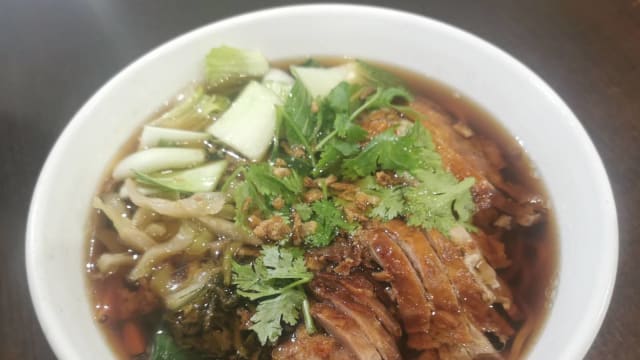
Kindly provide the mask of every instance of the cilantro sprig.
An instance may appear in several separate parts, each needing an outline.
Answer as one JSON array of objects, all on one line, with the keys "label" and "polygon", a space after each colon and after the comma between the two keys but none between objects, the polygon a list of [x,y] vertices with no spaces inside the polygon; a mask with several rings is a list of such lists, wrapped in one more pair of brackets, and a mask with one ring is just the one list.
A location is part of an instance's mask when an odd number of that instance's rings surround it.
[{"label": "cilantro sprig", "polygon": [[470,223],[473,214],[474,205],[470,190],[475,182],[473,178],[467,178],[459,182],[452,174],[441,171],[430,171],[422,170],[415,173],[416,179],[420,181],[416,186],[405,188],[404,193],[406,208],[405,215],[409,225],[419,226],[428,229],[435,228],[446,234],[456,225],[462,225],[471,230],[475,229]]},{"label": "cilantro sprig", "polygon": [[306,267],[302,250],[294,248],[283,248],[275,246],[263,246],[260,256],[251,263],[247,264],[241,264],[234,262],[232,266],[233,276],[233,283],[237,288],[238,294],[252,301],[258,301],[255,314],[251,317],[252,324],[251,329],[256,332],[258,338],[263,345],[269,342],[274,343],[282,333],[282,322],[293,326],[297,323],[302,311],[308,333],[314,333],[313,322],[305,304],[307,298],[302,286],[312,280],[313,275]]},{"label": "cilantro sprig", "polygon": [[343,217],[342,212],[332,201],[327,200],[315,201],[311,206],[312,213],[318,224],[317,230],[311,235],[304,240],[306,244],[316,247],[321,247],[329,245],[340,230],[351,231],[355,229],[356,225],[347,222]]},{"label": "cilantro sprig", "polygon": [[[304,222],[315,222],[312,233],[306,235],[304,245],[320,247],[329,245],[339,232],[353,232],[360,224],[346,221],[343,210],[348,204],[329,188],[323,188],[323,197],[310,204],[304,203],[304,193],[310,189],[304,188],[302,178],[307,177],[314,179],[334,175],[341,181],[361,182],[379,171],[406,176],[408,181],[401,185],[360,187],[360,190],[376,197],[378,201],[369,205],[365,212],[369,217],[386,221],[399,217],[404,217],[409,224],[427,229],[435,228],[447,234],[453,226],[462,225],[470,230],[474,206],[470,190],[474,182],[471,178],[460,181],[445,169],[429,133],[422,122],[430,121],[407,105],[413,100],[412,94],[389,74],[370,65],[366,64],[367,74],[375,75],[372,79],[381,80],[351,83],[341,82],[323,98],[312,98],[301,81],[296,81],[285,103],[278,108],[278,127],[273,145],[271,160],[284,159],[291,171],[290,176],[278,177],[272,174],[272,166],[264,163],[248,165],[241,171],[242,183],[235,187],[233,194],[237,209],[236,221],[246,226],[249,214],[257,213],[263,220],[276,214],[292,225],[296,212]],[[413,126],[406,120],[397,126],[371,137],[359,122],[363,115],[376,109],[392,109],[405,118],[414,120]],[[281,197],[278,210],[273,207],[273,199]]]},{"label": "cilantro sprig", "polygon": [[[268,163],[257,163],[244,166],[237,169],[228,179],[223,187],[223,191],[231,193],[236,204],[236,222],[246,226],[248,216],[255,210],[266,216],[272,214],[275,210],[271,202],[277,197],[281,197],[284,202],[284,206],[290,207],[299,200],[299,198],[303,191],[303,185],[302,178],[293,169],[287,177],[279,177],[274,174],[273,169]],[[234,187],[232,191],[229,188]],[[241,175],[242,179],[238,179]]]}]

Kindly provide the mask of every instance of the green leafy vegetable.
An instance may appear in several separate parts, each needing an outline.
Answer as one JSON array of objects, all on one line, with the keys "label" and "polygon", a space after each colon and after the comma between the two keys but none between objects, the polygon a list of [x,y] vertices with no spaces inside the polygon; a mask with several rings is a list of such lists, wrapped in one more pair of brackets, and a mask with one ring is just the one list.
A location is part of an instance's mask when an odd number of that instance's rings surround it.
[{"label": "green leafy vegetable", "polygon": [[349,72],[349,68],[345,66],[337,66],[329,68],[313,67],[291,66],[290,69],[295,78],[302,82],[307,90],[314,99],[322,98],[328,95],[335,86],[346,79]]},{"label": "green leafy vegetable", "polygon": [[130,154],[119,162],[114,168],[112,175],[114,179],[119,180],[134,176],[134,171],[149,173],[165,170],[176,169],[184,169],[199,165],[206,161],[207,155],[205,151],[201,149],[179,148],[150,148]]},{"label": "green leafy vegetable", "polygon": [[398,99],[408,102],[413,99],[412,95],[405,88],[397,87],[383,88],[379,87],[374,94],[367,98],[367,99],[355,112],[351,114],[351,118],[354,119],[358,117],[362,112],[383,108],[392,108],[395,106],[393,102]]},{"label": "green leafy vegetable", "polygon": [[381,68],[361,60],[356,60],[352,66],[354,72],[352,81],[379,87],[403,86],[403,81],[393,74]]},{"label": "green leafy vegetable", "polygon": [[331,90],[326,99],[329,106],[337,113],[348,112],[350,107],[351,90],[349,84],[343,81]]},{"label": "green leafy vegetable", "polygon": [[405,209],[405,204],[403,198],[403,191],[399,188],[383,188],[374,193],[379,199],[379,203],[370,211],[370,215],[387,221],[391,220],[402,214]]},{"label": "green leafy vegetable", "polygon": [[298,203],[293,206],[295,210],[300,217],[302,221],[309,221],[313,213],[313,211],[309,205],[305,203]]},{"label": "green leafy vegetable", "polygon": [[277,124],[277,117],[276,106],[281,103],[281,99],[272,91],[258,82],[251,81],[236,98],[229,109],[206,130],[211,134],[246,157],[251,160],[261,160],[267,152],[273,140]]},{"label": "green leafy vegetable", "polygon": [[[298,249],[290,249],[273,246],[264,246],[259,257],[249,264],[244,264],[233,263],[233,284],[237,286],[237,293],[246,298],[259,301],[255,314],[250,318],[253,323],[251,328],[257,335],[262,344],[269,342],[274,343],[282,332],[282,322],[292,325],[296,325],[306,297],[306,295],[300,286],[312,280],[313,275],[306,267],[302,251]],[[313,320],[304,318],[306,323]],[[303,314],[307,316],[307,311]]]},{"label": "green leafy vegetable", "polygon": [[204,145],[204,141],[209,139],[211,136],[205,132],[198,132],[152,126],[146,125],[143,130],[139,140],[139,148],[145,148],[170,145],[183,146]]},{"label": "green leafy vegetable", "polygon": [[407,188],[404,193],[407,204],[406,214],[409,225],[420,226],[426,229],[436,228],[446,235],[453,226],[461,224],[472,230],[473,228],[469,223],[473,214],[474,205],[470,190],[474,183],[474,178],[467,178],[460,182],[451,174],[442,171],[436,172],[425,170],[416,172],[416,178],[421,181],[419,185]]},{"label": "green leafy vegetable", "polygon": [[315,219],[318,224],[316,231],[305,239],[305,243],[311,246],[317,247],[321,247],[329,245],[339,230],[351,231],[355,229],[355,225],[347,222],[343,217],[342,211],[332,201],[326,200],[322,200],[312,203],[311,208],[314,214],[313,219]]},{"label": "green leafy vegetable", "polygon": [[292,171],[290,175],[282,178],[274,175],[272,168],[267,163],[260,163],[248,167],[245,175],[245,179],[256,187],[257,192],[262,195],[271,197],[280,196],[286,201],[290,203],[294,201],[303,189],[302,179],[298,176],[296,172]]},{"label": "green leafy vegetable", "polygon": [[169,333],[163,330],[159,330],[155,335],[150,357],[150,360],[199,360],[201,357],[187,350],[183,349],[177,345]]},{"label": "green leafy vegetable", "polygon": [[225,90],[232,91],[242,86],[252,79],[261,77],[266,74],[269,69],[269,65],[267,60],[260,52],[229,47],[227,45],[211,49],[205,59],[206,65],[206,78],[209,88],[219,90]]},{"label": "green leafy vegetable", "polygon": [[296,202],[303,190],[303,185],[302,178],[292,169],[290,175],[281,178],[274,175],[272,167],[267,163],[257,163],[238,170],[238,172],[244,176],[244,180],[237,185],[233,193],[233,197],[236,204],[236,221],[242,224],[246,224],[246,219],[251,210],[257,210],[261,212],[264,217],[269,216],[273,211],[271,203],[274,198],[281,197],[284,201],[286,206],[290,206]]},{"label": "green leafy vegetable", "polygon": [[282,101],[284,103],[288,98],[292,88],[295,81],[290,75],[282,70],[278,69],[272,68],[265,75],[262,80],[262,84],[266,87],[273,91]]},{"label": "green leafy vegetable", "polygon": [[252,324],[251,329],[255,331],[261,343],[265,344],[268,342],[275,343],[282,332],[282,326],[281,322],[291,325],[295,325],[297,323],[301,307],[303,302],[306,298],[304,291],[297,289],[288,289],[275,298],[268,299],[260,302],[256,309],[256,313],[251,318]]},{"label": "green leafy vegetable", "polygon": [[293,86],[289,98],[281,109],[280,113],[282,117],[283,121],[282,125],[287,139],[290,145],[302,145],[309,149],[310,145],[309,139],[313,137],[314,126],[313,125],[313,119],[311,115],[311,97],[300,81],[296,81]]},{"label": "green leafy vegetable", "polygon": [[186,193],[208,192],[213,191],[224,172],[227,166],[227,160],[221,160],[190,169],[162,173],[148,174],[143,172],[135,171],[137,181],[140,183],[157,187],[162,190]]},{"label": "green leafy vegetable", "polygon": [[[282,248],[275,246],[263,246],[260,256],[251,264],[242,265],[237,263],[233,263],[233,283],[239,287],[237,293],[252,300],[257,300],[266,297],[277,295],[287,290],[306,283],[312,279],[313,275],[306,267],[301,249],[289,248]],[[278,281],[284,279],[295,280],[284,285],[281,281]]]},{"label": "green leafy vegetable", "polygon": [[[342,170],[344,176],[353,179],[364,177],[366,181],[360,181],[361,186],[369,193],[379,198],[379,202],[370,210],[369,215],[385,220],[390,220],[401,215],[406,217],[409,224],[429,229],[435,228],[446,234],[454,225],[462,225],[470,229],[474,229],[470,224],[474,209],[470,188],[475,183],[472,177],[460,182],[443,168],[440,157],[426,129],[419,122],[414,124],[404,136],[395,136],[392,131],[387,131],[373,138],[359,154],[343,161]],[[369,176],[378,170],[391,170],[397,173],[405,172],[413,176],[412,186],[381,188]]]},{"label": "green leafy vegetable", "polygon": [[223,113],[230,105],[231,103],[227,97],[218,95],[209,95],[201,88],[196,88],[188,97],[180,102],[167,112],[151,122],[150,125],[158,127],[171,128],[195,131],[202,130],[212,123],[212,116]]},{"label": "green leafy vegetable", "polygon": [[369,175],[378,170],[411,171],[423,168],[433,166],[435,161],[440,161],[435,151],[429,135],[424,127],[421,123],[415,123],[411,128],[408,133],[403,136],[396,136],[392,130],[388,130],[374,137],[364,148],[361,152],[354,157],[345,160],[342,167],[343,173],[347,178],[353,179]]},{"label": "green leafy vegetable", "polygon": [[360,150],[360,146],[357,144],[335,139],[327,143],[320,155],[320,158],[316,166],[313,170],[313,175],[316,176],[339,171],[343,159],[355,154]]}]

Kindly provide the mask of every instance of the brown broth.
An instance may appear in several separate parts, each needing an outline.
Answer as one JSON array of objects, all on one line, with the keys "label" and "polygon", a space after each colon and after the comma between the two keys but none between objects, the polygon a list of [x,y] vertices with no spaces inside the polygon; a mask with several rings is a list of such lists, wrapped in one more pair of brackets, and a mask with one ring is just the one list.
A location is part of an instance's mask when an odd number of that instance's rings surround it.
[{"label": "brown broth", "polygon": [[[498,272],[505,280],[512,291],[515,303],[525,314],[523,321],[514,324],[517,332],[513,340],[502,353],[507,359],[516,359],[525,356],[535,342],[545,323],[549,309],[552,303],[557,270],[558,249],[555,218],[551,204],[547,203],[549,208],[545,221],[529,228],[519,228],[503,238],[506,244],[508,258],[515,261],[510,268]],[[414,94],[430,99],[446,110],[453,118],[469,125],[475,133],[496,143],[507,161],[509,171],[502,173],[506,180],[521,184],[548,199],[547,192],[533,165],[527,156],[525,151],[513,136],[492,116],[472,100],[455,90],[439,82],[413,72],[379,63],[374,63],[402,78]],[[92,210],[89,222],[87,260],[88,286],[92,305],[97,306],[101,300],[100,295],[105,289],[104,283],[95,276],[95,262],[101,253],[106,252],[106,247],[94,237],[95,232],[110,228],[109,222],[99,218],[96,212]],[[141,128],[139,128],[123,145],[108,167],[97,193],[112,190],[114,185],[110,178],[111,170],[120,159],[135,150]],[[122,342],[119,327],[103,325],[103,330],[117,358],[124,359],[128,358]],[[301,63],[301,59],[288,59],[271,63],[275,67],[287,69],[290,64]],[[324,65],[334,65],[344,62],[345,58],[322,58],[318,60]],[[168,109],[175,100],[172,100],[160,108],[147,122]],[[159,322],[159,316],[152,314],[146,319],[147,323],[153,324],[155,315]],[[150,325],[146,335],[150,337],[155,329]]]}]

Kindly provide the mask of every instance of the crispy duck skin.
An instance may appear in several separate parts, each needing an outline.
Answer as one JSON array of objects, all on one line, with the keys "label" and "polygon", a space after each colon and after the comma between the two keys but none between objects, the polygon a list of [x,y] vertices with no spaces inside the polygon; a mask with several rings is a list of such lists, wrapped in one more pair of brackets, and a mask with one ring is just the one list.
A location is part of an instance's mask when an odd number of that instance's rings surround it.
[{"label": "crispy duck skin", "polygon": [[407,342],[408,346],[419,350],[432,348],[438,346],[432,340],[429,331],[433,306],[429,301],[425,290],[419,277],[408,258],[394,240],[392,234],[380,228],[361,231],[360,236],[368,242],[372,254],[376,261],[390,276],[390,283],[394,293],[399,316],[402,321],[403,327],[408,337]]},{"label": "crispy duck skin", "polygon": [[385,229],[395,234],[394,240],[404,250],[405,254],[410,260],[419,275],[426,290],[430,296],[434,307],[433,319],[430,332],[436,343],[443,344],[465,343],[470,341],[470,336],[454,289],[448,277],[447,272],[425,235],[419,230],[409,226],[400,220],[393,220],[382,225]]},{"label": "crispy duck skin", "polygon": [[376,296],[373,284],[362,276],[360,275],[352,275],[347,278],[341,276],[338,280],[342,286],[350,292],[352,296],[365,305],[374,313],[376,317],[385,328],[389,334],[398,339],[402,334],[402,329],[397,321],[390,312],[386,309],[384,305]]},{"label": "crispy duck skin", "polygon": [[442,358],[463,359],[471,359],[481,355],[495,355],[496,351],[488,340],[475,326],[461,308],[457,292],[449,278],[449,271],[441,261],[422,230],[409,226],[401,220],[394,220],[382,225],[387,230],[397,235],[395,239],[411,260],[422,279],[425,287],[431,297],[435,309],[430,333],[438,344]]},{"label": "crispy duck skin", "polygon": [[299,326],[294,335],[288,339],[275,346],[272,352],[272,360],[349,360],[354,358],[354,355],[337,342],[335,338],[327,334],[317,333],[313,335],[308,335],[303,325]]},{"label": "crispy duck skin", "polygon": [[382,359],[376,348],[367,338],[355,321],[332,306],[324,303],[315,303],[311,309],[311,313],[314,318],[322,327],[326,331],[330,334],[347,349],[355,355],[354,358],[361,360],[382,360]]},{"label": "crispy duck skin", "polygon": [[341,285],[337,276],[322,274],[317,275],[309,286],[313,294],[324,301],[330,303],[338,310],[348,317],[354,320],[362,332],[367,338],[376,348],[378,352],[384,360],[399,360],[401,357],[394,337],[389,334],[377,318],[375,314],[369,307],[364,304],[360,298],[355,298],[350,292]]},{"label": "crispy duck skin", "polygon": [[463,309],[480,331],[493,333],[499,337],[502,341],[506,341],[514,333],[513,329],[505,319],[495,311],[490,300],[486,298],[486,293],[487,289],[480,284],[477,279],[470,271],[464,259],[464,254],[461,249],[437,230],[432,230],[427,232],[427,236],[431,244],[438,254],[440,259],[447,269],[449,278],[457,292]]}]

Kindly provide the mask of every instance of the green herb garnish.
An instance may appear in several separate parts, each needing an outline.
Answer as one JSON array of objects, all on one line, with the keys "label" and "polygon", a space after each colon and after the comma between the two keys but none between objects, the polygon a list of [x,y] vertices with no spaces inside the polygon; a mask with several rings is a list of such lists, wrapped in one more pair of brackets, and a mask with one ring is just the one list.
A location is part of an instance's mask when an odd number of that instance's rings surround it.
[{"label": "green herb garnish", "polygon": [[302,310],[305,319],[305,323],[313,323],[309,311],[303,311],[303,304],[307,297],[301,286],[311,281],[313,275],[306,267],[303,252],[299,249],[292,248],[288,249],[274,246],[264,246],[261,251],[261,255],[250,264],[243,265],[233,262],[233,284],[237,286],[237,294],[252,300],[258,301],[255,314],[250,318],[253,323],[251,329],[256,332],[260,341],[263,345],[269,342],[274,343],[282,333],[282,322],[291,325],[296,325]]}]

